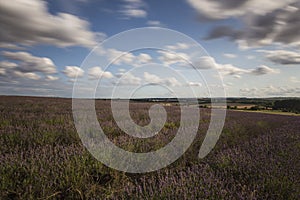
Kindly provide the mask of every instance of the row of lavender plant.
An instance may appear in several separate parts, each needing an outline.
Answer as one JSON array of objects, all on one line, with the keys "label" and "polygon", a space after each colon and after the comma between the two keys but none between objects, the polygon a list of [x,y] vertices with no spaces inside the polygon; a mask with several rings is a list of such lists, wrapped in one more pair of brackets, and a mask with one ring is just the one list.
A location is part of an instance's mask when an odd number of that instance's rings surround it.
[{"label": "row of lavender plant", "polygon": [[[197,138],[185,154],[178,160],[168,167],[155,172],[144,174],[131,174],[115,171],[103,165],[91,156],[87,150],[83,147],[74,127],[72,116],[70,99],[19,97],[0,97],[0,178],[1,182],[0,199],[136,199],[300,199],[300,153],[300,117],[229,111],[227,115],[225,126],[222,135],[215,149],[205,158],[201,160],[196,157],[209,123],[210,115],[209,109],[201,109],[201,119]],[[110,101],[99,101],[95,104],[100,124],[113,142],[125,149],[137,152],[144,152],[160,148],[169,142],[175,135],[179,126],[180,110],[178,106],[167,106],[168,119],[162,131],[152,139],[142,140],[134,139],[123,133],[117,126],[113,119],[110,109]],[[153,104],[147,103],[132,103],[130,107],[132,116],[136,123],[143,125],[149,123],[148,109]]]}]

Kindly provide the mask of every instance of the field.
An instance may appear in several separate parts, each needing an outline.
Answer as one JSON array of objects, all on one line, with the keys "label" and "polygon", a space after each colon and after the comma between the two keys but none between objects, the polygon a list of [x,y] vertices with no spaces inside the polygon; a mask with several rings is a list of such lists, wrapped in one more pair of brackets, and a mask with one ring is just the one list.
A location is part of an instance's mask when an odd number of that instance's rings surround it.
[{"label": "field", "polygon": [[[82,144],[78,136],[73,123],[71,99],[27,97],[10,97],[0,96],[0,105],[0,199],[300,199],[300,117],[261,113],[239,112],[228,110],[225,125],[220,139],[211,153],[203,159],[198,159],[198,152],[210,121],[210,109],[201,107],[201,118],[197,138],[185,154],[173,164],[161,170],[144,174],[133,174],[116,171],[105,166],[92,157]],[[122,133],[114,122],[110,108],[110,100],[96,100],[96,109],[99,122],[107,135],[114,143],[127,150],[138,152],[146,152],[158,149],[167,144],[174,136],[179,126],[180,110],[178,106],[167,104],[165,108],[168,114],[168,118],[161,132],[156,136],[150,139],[134,139]],[[131,115],[135,122],[141,125],[149,123],[148,110],[152,103],[131,102],[130,107]]]},{"label": "field", "polygon": [[235,111],[245,112],[260,113],[270,114],[281,115],[297,116],[300,116],[300,114],[298,114],[290,112],[285,112],[278,110],[261,110],[253,111],[249,110],[235,109],[237,110],[232,110]]}]

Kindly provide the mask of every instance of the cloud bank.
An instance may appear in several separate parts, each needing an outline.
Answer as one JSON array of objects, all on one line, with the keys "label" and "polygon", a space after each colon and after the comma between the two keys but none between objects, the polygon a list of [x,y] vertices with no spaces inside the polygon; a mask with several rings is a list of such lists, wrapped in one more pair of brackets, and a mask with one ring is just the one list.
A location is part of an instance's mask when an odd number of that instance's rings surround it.
[{"label": "cloud bank", "polygon": [[31,0],[11,0],[9,1],[0,1],[0,21],[1,25],[0,34],[0,46],[8,48],[17,48],[19,44],[22,45],[27,45],[48,44],[60,47],[79,46],[87,47],[89,48],[94,46],[99,38],[105,35],[100,33],[95,33],[91,31],[89,22],[78,17],[67,13],[59,13],[55,15],[48,12],[47,8],[47,4],[45,1]]},{"label": "cloud bank", "polygon": [[213,39],[223,37],[227,37],[237,42],[241,48],[255,47],[273,44],[273,43],[292,45],[300,45],[300,4],[298,0],[287,0],[279,1],[267,0],[263,1],[257,0],[230,0],[226,1],[220,0],[186,0],[197,12],[202,20],[216,20],[235,19],[242,23],[241,28],[235,28],[229,25],[216,26],[208,35],[206,39]]}]

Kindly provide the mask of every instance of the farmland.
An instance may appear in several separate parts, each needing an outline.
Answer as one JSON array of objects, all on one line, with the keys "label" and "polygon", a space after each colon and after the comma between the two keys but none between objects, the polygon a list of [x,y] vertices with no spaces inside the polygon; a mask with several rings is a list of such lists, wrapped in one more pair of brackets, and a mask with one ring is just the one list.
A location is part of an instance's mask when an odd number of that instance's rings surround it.
[{"label": "farmland", "polygon": [[[191,146],[183,156],[171,165],[166,168],[154,172],[143,174],[133,174],[116,171],[107,167],[92,157],[82,144],[74,126],[72,114],[72,100],[60,98],[16,97],[0,96],[0,178],[1,182],[0,199],[300,199],[300,117],[261,113],[239,112],[228,110],[225,125],[220,139],[211,153],[203,159],[198,159],[198,152],[204,137],[210,121],[210,108],[201,108],[200,113],[201,118],[197,137]],[[175,136],[179,126],[180,114],[180,107],[175,104],[169,104],[165,106],[168,116],[167,121],[160,133],[152,138],[144,139],[134,139],[123,133],[117,126],[111,113],[109,100],[96,100],[96,110],[99,123],[112,142],[129,151],[144,152],[156,150],[164,146]],[[153,102],[130,102],[130,112],[133,119],[139,125],[149,124],[148,110]]]}]

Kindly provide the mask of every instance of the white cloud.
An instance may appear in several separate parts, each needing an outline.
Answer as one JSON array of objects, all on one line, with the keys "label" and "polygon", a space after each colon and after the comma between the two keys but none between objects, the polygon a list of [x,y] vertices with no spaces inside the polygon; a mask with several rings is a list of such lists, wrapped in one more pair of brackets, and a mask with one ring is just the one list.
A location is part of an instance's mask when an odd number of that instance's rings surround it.
[{"label": "white cloud", "polygon": [[235,76],[239,79],[239,75],[249,73],[249,70],[236,67],[230,64],[221,64],[217,63],[213,57],[207,56],[201,56],[196,62],[195,61],[196,65],[195,67],[199,69],[216,69],[223,75],[230,75]]},{"label": "white cloud", "polygon": [[281,86],[279,87],[271,85],[268,86],[259,88],[256,87],[252,88],[244,88],[240,89],[240,94],[241,96],[254,97],[268,97],[272,96],[276,97],[281,96],[299,96],[300,92],[300,87]]},{"label": "white cloud", "polygon": [[0,68],[11,69],[16,67],[19,66],[15,63],[7,61],[1,61],[0,64]]},{"label": "white cloud", "polygon": [[275,50],[271,51],[267,50],[258,50],[258,52],[261,52],[266,54],[266,58],[275,63],[280,64],[286,65],[293,64],[300,64],[300,52],[291,51],[283,50]]},{"label": "white cloud", "polygon": [[223,76],[224,75],[231,75],[237,77],[235,78],[240,78],[240,75],[249,73],[249,70],[248,69],[244,69],[234,66],[230,64],[217,64],[217,68]]},{"label": "white cloud", "polygon": [[258,0],[226,0],[228,1],[216,0],[213,1],[209,0],[187,0],[188,3],[203,16],[210,19],[227,19],[232,17],[236,17],[243,16],[247,14],[264,15],[273,11],[287,7],[290,4],[298,0],[285,0],[281,1],[267,0],[262,1]]},{"label": "white cloud", "polygon": [[136,55],[137,63],[140,64],[146,64],[152,61],[152,57],[148,54],[143,53],[139,54],[137,57]]},{"label": "white cloud", "polygon": [[0,73],[2,77],[1,80],[8,83],[11,83],[17,79],[24,79],[19,82],[22,88],[22,84],[31,80],[31,84],[39,84],[38,79],[41,83],[43,80],[47,81],[51,81],[58,80],[58,77],[51,75],[57,73],[56,67],[52,60],[48,58],[44,57],[40,57],[34,56],[27,52],[15,52],[3,51],[2,53],[3,57],[9,60],[13,60],[14,62],[9,61],[5,60],[0,62]]},{"label": "white cloud", "polygon": [[237,74],[232,76],[235,78],[238,79],[243,78],[239,75]]},{"label": "white cloud", "polygon": [[117,82],[121,85],[125,86],[136,85],[140,85],[142,80],[141,78],[135,76],[129,72],[127,73],[120,73],[116,76],[119,77],[119,82]]},{"label": "white cloud", "polygon": [[295,83],[300,83],[300,79],[296,78],[298,77],[291,76],[289,79],[290,82]]},{"label": "white cloud", "polygon": [[19,46],[11,43],[1,42],[0,43],[0,48],[6,49],[19,50],[24,50],[24,47]]},{"label": "white cloud", "polygon": [[179,81],[176,78],[172,77],[165,78],[161,78],[158,76],[153,74],[147,73],[149,72],[144,72],[144,79],[147,83],[163,85],[171,86],[175,87],[173,86],[179,86],[181,85]]},{"label": "white cloud", "polygon": [[176,64],[177,63],[182,64],[186,64],[187,62],[190,58],[187,54],[183,53],[176,52],[176,53],[171,52],[167,51],[159,51],[157,52],[161,55],[158,58],[163,64],[168,65]]},{"label": "white cloud", "polygon": [[257,75],[273,74],[278,74],[280,71],[277,69],[273,69],[267,66],[263,65],[260,66],[252,70],[251,71],[252,74]]},{"label": "white cloud", "polygon": [[151,26],[155,26],[159,27],[163,26],[161,22],[159,21],[153,20],[149,20],[148,22],[147,20],[147,25]]},{"label": "white cloud", "polygon": [[119,65],[123,63],[128,64],[132,64],[132,63],[134,60],[134,56],[133,54],[129,52],[125,52],[114,49],[107,49],[105,53],[108,57],[109,60],[114,60],[113,64]]},{"label": "white cloud", "polygon": [[147,16],[147,12],[144,10],[145,4],[142,0],[123,0],[125,4],[126,5],[123,5],[121,10],[120,13],[128,19],[131,18],[143,18]]},{"label": "white cloud", "polygon": [[104,55],[109,59],[107,60],[113,61],[113,64],[118,65],[124,64],[129,65],[135,67],[144,64],[146,64],[152,61],[152,57],[148,54],[144,53],[141,53],[137,55],[134,55],[134,54],[130,52],[126,52],[115,49],[111,49],[103,50],[103,48],[101,52],[98,52],[102,55]]},{"label": "white cloud", "polygon": [[125,2],[133,4],[142,4],[142,1],[140,0],[122,0]]},{"label": "white cloud", "polygon": [[156,75],[148,73],[149,72],[144,72],[144,77],[145,81],[151,83],[158,84],[162,82],[162,79]]},{"label": "white cloud", "polygon": [[204,56],[200,58],[199,58],[195,67],[196,67],[199,69],[211,69],[215,68],[216,69],[223,75],[231,75],[237,78],[240,78],[242,74],[262,75],[275,73],[279,73],[279,70],[270,68],[270,67],[263,65],[253,69],[245,69],[237,67],[231,64],[221,64],[217,63],[213,57],[208,56]]},{"label": "white cloud", "polygon": [[192,86],[201,87],[203,85],[201,83],[197,82],[190,82],[189,81],[188,86]]},{"label": "white cloud", "polygon": [[224,57],[229,58],[236,58],[237,56],[238,55],[227,53],[223,54]]},{"label": "white cloud", "polygon": [[0,75],[5,75],[6,74],[6,70],[4,68],[0,68]]},{"label": "white cloud", "polygon": [[184,50],[188,49],[192,46],[191,44],[179,42],[179,43],[174,44],[176,45],[169,45],[165,46],[166,49],[174,51],[180,50]]},{"label": "white cloud", "polygon": [[54,81],[59,79],[59,78],[54,76],[48,75],[47,75],[45,80],[48,81]]},{"label": "white cloud", "polygon": [[113,76],[111,72],[105,71],[102,70],[101,67],[96,66],[91,68],[90,68],[88,72],[89,79],[97,79],[97,80],[101,78],[105,78],[109,79],[114,77]]},{"label": "white cloud", "polygon": [[170,78],[165,78],[164,80],[164,84],[166,84],[168,86],[176,87],[177,86],[181,86],[181,83],[174,77],[168,77]]},{"label": "white cloud", "polygon": [[124,86],[128,86],[146,84],[153,84],[170,86],[174,87],[177,86],[181,86],[182,84],[174,77],[170,77],[162,78],[157,75],[146,72],[143,73],[143,76],[136,76],[129,72],[125,73],[120,73],[116,74],[116,77],[119,79],[113,83],[115,84],[119,83],[117,84]]},{"label": "white cloud", "polygon": [[41,77],[35,73],[29,72],[26,73],[18,71],[14,71],[13,73],[15,77],[24,78],[34,80],[39,80]]},{"label": "white cloud", "polygon": [[122,12],[125,16],[130,17],[134,17],[138,18],[139,17],[145,17],[147,16],[147,12],[145,10],[139,9],[126,9],[128,10],[123,10]]},{"label": "white cloud", "polygon": [[[56,67],[52,60],[46,57],[38,57],[34,56],[29,53],[25,52],[13,52],[3,51],[2,54],[5,58],[12,60],[19,61],[18,67],[16,68],[20,71],[25,72],[39,72],[49,74],[56,73]],[[15,67],[17,67],[13,64],[9,64],[11,65]]]},{"label": "white cloud", "polygon": [[80,68],[76,66],[66,66],[64,70],[63,71],[64,74],[68,77],[74,79],[77,77],[82,77],[84,75],[84,71]]},{"label": "white cloud", "polygon": [[203,56],[199,58],[197,58],[199,59],[195,61],[195,66],[193,66],[199,69],[209,69],[216,68],[218,64],[216,62],[214,58],[210,56]]},{"label": "white cloud", "polygon": [[0,10],[1,8],[0,17],[1,24],[0,35],[0,43],[5,44],[10,43],[12,48],[17,47],[16,44],[26,45],[45,44],[55,45],[60,47],[77,46],[91,47],[95,45],[97,40],[97,34],[90,31],[89,22],[67,13],[59,13],[56,15],[49,13],[47,9],[47,4],[45,1],[33,0],[12,0],[8,1],[0,1]]}]

